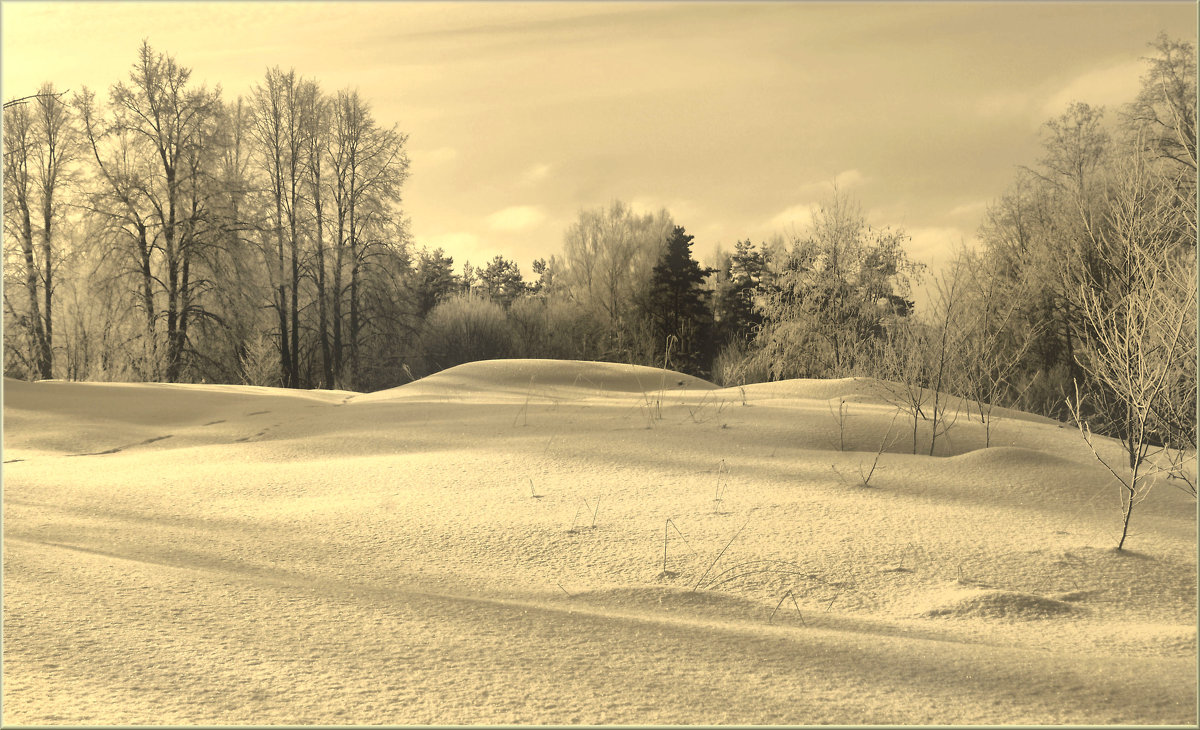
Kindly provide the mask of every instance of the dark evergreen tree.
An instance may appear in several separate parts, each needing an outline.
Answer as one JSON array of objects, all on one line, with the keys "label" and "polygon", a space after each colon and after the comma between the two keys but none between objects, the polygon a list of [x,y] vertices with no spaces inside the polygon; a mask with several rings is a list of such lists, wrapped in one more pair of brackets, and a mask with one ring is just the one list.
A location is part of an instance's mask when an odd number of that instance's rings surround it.
[{"label": "dark evergreen tree", "polygon": [[518,265],[513,261],[505,259],[502,255],[496,255],[488,265],[478,272],[481,291],[487,297],[507,308],[519,296],[525,292],[527,288]]},{"label": "dark evergreen tree", "polygon": [[653,325],[658,353],[662,354],[670,337],[674,336],[678,343],[672,347],[672,361],[682,370],[695,374],[703,374],[711,358],[713,317],[708,300],[709,294],[704,285],[705,279],[714,270],[701,267],[692,256],[691,248],[694,237],[686,233],[683,227],[675,225],[664,252],[653,269],[648,300],[648,316]]},{"label": "dark evergreen tree", "polygon": [[555,258],[551,257],[550,261],[540,258],[535,260],[532,265],[533,272],[538,275],[538,279],[532,284],[528,286],[530,293],[535,294],[547,295],[554,288],[555,284],[554,278],[557,268]]},{"label": "dark evergreen tree", "polygon": [[744,341],[749,339],[762,320],[754,305],[754,298],[760,287],[765,267],[765,253],[756,249],[749,239],[735,243],[735,251],[730,257],[728,278],[720,308],[721,331],[722,339],[736,337]]},{"label": "dark evergreen tree", "polygon": [[423,320],[436,304],[455,292],[457,287],[457,279],[453,273],[453,258],[445,255],[443,249],[439,248],[431,252],[423,251],[419,254],[414,274],[414,282],[416,306],[416,314]]}]

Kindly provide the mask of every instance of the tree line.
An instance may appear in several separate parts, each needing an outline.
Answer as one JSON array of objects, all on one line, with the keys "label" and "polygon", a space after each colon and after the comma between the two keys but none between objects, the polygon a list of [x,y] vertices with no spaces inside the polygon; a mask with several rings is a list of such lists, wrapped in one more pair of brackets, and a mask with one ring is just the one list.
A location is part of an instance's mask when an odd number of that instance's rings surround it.
[{"label": "tree line", "polygon": [[755,243],[745,239],[701,266],[692,251],[693,237],[667,210],[639,214],[620,201],[582,211],[564,233],[561,251],[531,263],[534,280],[526,282],[517,263],[500,255],[478,267],[413,243],[400,196],[410,170],[404,133],[375,119],[369,104],[352,89],[326,93],[317,80],[272,68],[247,96],[225,102],[221,91],[192,83],[189,70],[144,43],[128,75],[102,98],[86,88],[68,98],[51,87],[5,109],[5,373],[10,377],[221,382],[368,390],[389,387],[466,361],[500,357],[562,358],[664,365],[730,385],[798,377],[872,376],[896,384],[895,400],[917,421],[933,429],[929,449],[953,422],[944,401],[925,402],[930,388],[975,404],[964,416],[988,424],[993,407],[1011,406],[1061,419],[1082,417],[1098,432],[1195,449],[1195,356],[1196,144],[1194,46],[1162,36],[1154,42],[1137,99],[1113,113],[1078,101],[1041,127],[1042,152],[989,207],[975,247],[961,249],[952,265],[932,281],[933,307],[916,312],[912,291],[928,274],[906,254],[904,230],[873,227],[852,197],[838,191],[815,208],[808,228]]},{"label": "tree line", "polygon": [[359,387],[377,359],[388,355],[405,322],[392,295],[409,260],[407,221],[400,212],[401,190],[409,169],[405,134],[376,120],[369,105],[355,90],[323,91],[317,81],[272,67],[247,96],[225,101],[220,90],[193,83],[190,70],[144,42],[127,78],[102,95],[85,88],[67,98],[47,83],[35,97],[4,107],[5,283],[5,373],[12,377],[131,380],[253,382],[294,387]]}]

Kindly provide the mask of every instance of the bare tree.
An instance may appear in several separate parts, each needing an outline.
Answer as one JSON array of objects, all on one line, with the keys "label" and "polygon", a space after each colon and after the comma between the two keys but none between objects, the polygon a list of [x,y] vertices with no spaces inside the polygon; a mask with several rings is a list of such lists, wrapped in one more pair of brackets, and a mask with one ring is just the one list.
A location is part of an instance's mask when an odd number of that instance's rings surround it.
[{"label": "bare tree", "polygon": [[653,267],[666,248],[666,241],[674,229],[674,223],[666,209],[654,214],[638,215],[622,202],[615,201],[608,207],[581,211],[578,219],[565,232],[562,271],[558,281],[568,299],[581,305],[607,327],[609,340],[609,357],[627,358],[650,362],[658,348],[643,319],[650,289]]},{"label": "bare tree", "polygon": [[48,90],[44,87],[38,94],[30,95],[9,100],[3,103],[3,108],[5,110],[28,103],[31,100],[41,100],[45,98],[52,98],[56,99],[61,97],[67,93],[69,89],[62,92],[54,92],[52,86]]},{"label": "bare tree", "polygon": [[934,456],[937,438],[946,435],[956,422],[960,411],[957,406],[952,417],[948,411],[952,394],[948,392],[951,385],[960,381],[959,375],[965,365],[962,359],[962,345],[966,335],[962,314],[961,291],[964,267],[961,260],[957,260],[949,271],[935,280],[935,318],[933,336],[927,340],[928,350],[924,353],[927,364],[931,402],[931,436],[929,456]]},{"label": "bare tree", "polygon": [[19,241],[22,253],[19,268],[23,271],[22,284],[28,296],[28,312],[17,319],[24,321],[31,340],[31,364],[40,378],[54,377],[54,301],[57,244],[56,227],[61,217],[61,200],[63,189],[69,182],[78,147],[77,133],[71,122],[69,110],[51,83],[42,86],[38,94],[5,106],[5,156],[6,228],[9,240]]},{"label": "bare tree", "polygon": [[158,332],[157,289],[159,284],[156,261],[159,247],[154,236],[154,224],[145,199],[148,186],[146,164],[137,140],[131,132],[106,116],[96,102],[94,93],[85,87],[72,100],[79,113],[86,140],[100,178],[96,187],[87,196],[87,210],[102,221],[102,232],[108,243],[107,254],[120,260],[114,276],[134,281],[133,309],[141,309],[144,323],[140,339],[140,353],[134,370],[143,378],[158,379],[160,372]]},{"label": "bare tree", "polygon": [[[27,334],[27,348],[9,348],[24,361],[25,369],[42,377],[49,377],[46,373],[50,360],[50,350],[42,309],[38,274],[40,266],[36,259],[32,210],[36,207],[36,193],[32,158],[37,136],[34,116],[28,106],[16,105],[4,109],[4,222],[6,242],[17,241],[20,248],[16,267],[21,271],[20,282],[26,292],[24,307],[11,300],[5,287],[5,311],[20,325],[19,329]],[[9,257],[9,247],[5,245],[6,261]]]},{"label": "bare tree", "polygon": [[1172,198],[1139,151],[1132,158],[1118,170],[1108,198],[1109,233],[1104,233],[1109,250],[1120,253],[1120,260],[1113,262],[1123,276],[1115,290],[1104,291],[1084,280],[1077,286],[1088,333],[1086,369],[1111,395],[1104,404],[1118,423],[1125,464],[1116,466],[1094,440],[1089,426],[1082,416],[1082,395],[1069,405],[1084,438],[1097,458],[1121,485],[1122,530],[1117,549],[1123,549],[1133,510],[1168,469],[1150,459],[1164,450],[1156,445],[1154,429],[1156,415],[1164,410],[1164,401],[1172,396],[1170,379],[1185,363],[1189,325],[1195,325],[1196,285],[1194,276],[1181,292],[1169,282],[1173,260],[1178,254],[1178,226],[1174,224]]},{"label": "bare tree", "polygon": [[68,108],[61,100],[61,94],[55,92],[52,83],[43,84],[35,103],[35,109],[40,135],[34,154],[37,164],[35,176],[40,197],[41,231],[41,279],[45,338],[42,354],[42,378],[53,377],[54,340],[53,335],[53,305],[56,239],[53,232],[60,215],[62,189],[69,181],[71,173],[70,167],[75,161],[78,148],[77,132],[71,122]]},{"label": "bare tree", "polygon": [[[960,382],[958,373],[963,368],[961,348],[964,338],[961,293],[961,264],[956,264],[954,270],[935,279],[934,316],[928,321],[915,321],[907,317],[897,317],[890,321],[882,346],[875,349],[875,361],[868,366],[877,379],[879,393],[901,413],[906,414],[912,423],[912,454],[918,453],[921,421],[929,421],[931,428],[928,456],[934,455],[938,438],[946,435],[955,424],[960,413],[961,398],[956,399],[950,391]],[[957,402],[952,415],[949,407]]]},{"label": "bare tree", "polygon": [[[213,134],[213,119],[219,109],[219,93],[189,86],[191,72],[166,54],[156,52],[144,42],[126,83],[112,86],[110,116],[105,129],[98,129],[89,93],[81,99],[86,132],[101,172],[124,209],[117,220],[132,220],[137,232],[144,292],[160,286],[165,295],[166,348],[162,374],[168,382],[179,380],[184,366],[189,321],[204,314],[197,297],[195,270],[203,223],[201,205],[203,182],[199,179]],[[116,147],[107,161],[100,151],[98,142],[104,136],[115,138]],[[151,339],[158,314],[153,308],[153,295],[147,295],[145,304],[151,318],[148,328]],[[153,263],[152,258],[160,259],[161,269]]]},{"label": "bare tree", "polygon": [[912,454],[918,454],[919,425],[921,420],[929,420],[925,410],[930,398],[930,391],[922,386],[928,379],[928,362],[929,334],[924,326],[905,318],[893,323],[888,332],[884,345],[879,351],[877,363],[873,365],[882,396],[910,419],[912,424]]},{"label": "bare tree", "polygon": [[302,123],[305,135],[306,156],[305,179],[313,211],[313,252],[315,256],[311,276],[315,285],[318,314],[317,332],[319,341],[321,358],[321,387],[334,388],[334,373],[330,339],[328,310],[329,296],[327,281],[328,269],[326,261],[325,220],[326,200],[324,194],[327,181],[324,175],[330,129],[330,101],[322,94],[318,85],[314,80],[304,84],[301,91]]},{"label": "bare tree", "polygon": [[1168,160],[1181,168],[1184,178],[1189,179],[1194,190],[1197,167],[1197,138],[1196,95],[1197,91],[1195,46],[1190,42],[1173,40],[1162,33],[1151,45],[1158,55],[1144,59],[1150,67],[1142,80],[1142,86],[1137,99],[1124,110],[1125,121],[1138,136],[1138,142],[1154,156]]},{"label": "bare tree", "polygon": [[[218,361],[218,372],[228,380],[263,385],[279,385],[281,372],[276,339],[269,336],[273,314],[270,263],[254,240],[253,233],[261,234],[266,202],[260,194],[263,171],[256,163],[250,106],[241,96],[224,106],[219,127],[221,137],[215,167],[215,194],[210,202],[216,242],[205,248],[213,278],[221,283],[212,289],[213,307],[219,310],[220,325],[208,328],[209,320],[199,320],[206,327],[206,347]],[[264,347],[270,346],[277,356],[270,364],[263,359]],[[253,362],[255,367],[247,368],[247,362]]]},{"label": "bare tree", "polygon": [[965,396],[975,403],[978,416],[985,432],[985,447],[989,447],[995,407],[1015,396],[1012,380],[1026,354],[1045,326],[1040,321],[1026,322],[1020,317],[1029,297],[1029,284],[1024,281],[1010,282],[988,270],[982,257],[963,251],[960,255],[963,262],[965,279],[963,337],[961,346],[962,362],[958,378]]},{"label": "bare tree", "polygon": [[273,218],[272,230],[275,240],[273,280],[275,295],[273,303],[278,319],[280,365],[286,387],[299,387],[299,321],[300,243],[297,236],[306,154],[300,95],[304,81],[297,78],[294,69],[286,72],[275,66],[267,71],[263,84],[256,86],[252,93],[253,133],[259,147],[259,159],[268,179]]},{"label": "bare tree", "polygon": [[375,119],[368,104],[354,91],[338,91],[333,103],[329,150],[332,202],[335,219],[333,245],[331,308],[332,330],[331,354],[334,376],[345,386],[351,384],[361,365],[360,347],[365,326],[370,316],[363,308],[364,282],[373,264],[385,260],[395,263],[394,255],[408,244],[406,222],[399,215],[401,189],[409,174],[409,161],[406,150],[407,137],[394,127],[382,128]]}]

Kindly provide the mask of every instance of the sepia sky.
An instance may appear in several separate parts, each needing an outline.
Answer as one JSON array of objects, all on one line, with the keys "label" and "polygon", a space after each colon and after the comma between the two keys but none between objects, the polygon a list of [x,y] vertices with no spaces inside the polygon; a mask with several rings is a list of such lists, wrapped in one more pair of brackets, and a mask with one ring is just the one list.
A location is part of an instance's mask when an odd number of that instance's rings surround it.
[{"label": "sepia sky", "polygon": [[695,236],[700,259],[745,237],[760,241],[776,231],[799,227],[834,180],[863,204],[872,225],[902,225],[913,237],[910,254],[937,265],[951,245],[974,237],[986,204],[1005,190],[1017,166],[1037,160],[1039,125],[1075,99],[1114,109],[1134,96],[1150,41],[1162,30],[1179,39],[1197,37],[1195,3],[1157,3],[479,3],[19,2],[3,1],[3,98],[30,94],[47,79],[74,91],[85,85],[102,90],[126,76],[142,38],[193,69],[193,80],[223,87],[227,101],[247,92],[273,64],[319,79],[326,91],[355,85],[373,105],[377,118],[408,133],[412,170],[404,200],[416,242],[480,263],[498,253],[517,260],[528,275],[532,259],[560,252],[563,231],[582,209],[621,199],[644,211],[664,206]]}]

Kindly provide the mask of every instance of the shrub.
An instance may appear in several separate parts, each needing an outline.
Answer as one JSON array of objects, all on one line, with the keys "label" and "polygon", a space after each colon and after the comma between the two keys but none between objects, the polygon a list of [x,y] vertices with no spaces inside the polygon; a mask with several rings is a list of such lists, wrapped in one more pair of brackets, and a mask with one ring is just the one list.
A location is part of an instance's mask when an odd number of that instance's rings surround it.
[{"label": "shrub", "polygon": [[515,354],[513,333],[502,306],[490,300],[475,295],[456,295],[437,304],[429,313],[422,335],[422,349],[425,356],[427,372],[434,372],[467,362],[510,357]]},{"label": "shrub", "polygon": [[539,297],[524,297],[513,302],[508,312],[509,323],[513,336],[515,354],[523,357],[565,359],[594,359],[599,356],[603,335],[603,327],[580,306],[570,302]]}]

